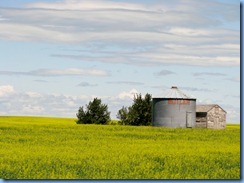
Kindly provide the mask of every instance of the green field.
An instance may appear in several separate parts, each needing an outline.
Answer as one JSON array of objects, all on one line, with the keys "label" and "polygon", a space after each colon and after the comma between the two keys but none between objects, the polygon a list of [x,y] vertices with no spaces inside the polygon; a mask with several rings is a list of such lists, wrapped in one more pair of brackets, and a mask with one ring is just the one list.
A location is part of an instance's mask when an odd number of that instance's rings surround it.
[{"label": "green field", "polygon": [[141,127],[110,125],[76,125],[75,119],[28,117],[0,117],[0,178],[5,179],[240,179],[240,125],[227,125],[226,130],[198,129],[176,129],[152,127]]}]

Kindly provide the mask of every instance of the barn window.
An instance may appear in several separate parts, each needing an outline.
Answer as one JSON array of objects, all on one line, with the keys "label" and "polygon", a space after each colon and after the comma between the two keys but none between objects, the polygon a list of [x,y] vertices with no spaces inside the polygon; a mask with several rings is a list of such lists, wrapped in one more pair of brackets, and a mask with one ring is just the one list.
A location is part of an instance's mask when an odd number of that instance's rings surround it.
[{"label": "barn window", "polygon": [[196,115],[196,117],[206,117],[207,115],[207,113],[205,112],[197,112]]}]

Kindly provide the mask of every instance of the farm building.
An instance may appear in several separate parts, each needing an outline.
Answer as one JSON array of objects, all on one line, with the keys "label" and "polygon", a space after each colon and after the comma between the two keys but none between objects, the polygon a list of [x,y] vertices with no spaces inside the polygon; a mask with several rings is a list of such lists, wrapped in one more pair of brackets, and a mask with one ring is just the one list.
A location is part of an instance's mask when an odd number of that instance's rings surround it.
[{"label": "farm building", "polygon": [[196,110],[196,127],[203,128],[209,128],[222,129],[226,127],[226,111],[222,109],[219,105],[215,104],[211,104],[213,105],[197,105]]},{"label": "farm building", "polygon": [[172,87],[168,93],[162,98],[153,98],[152,113],[152,125],[155,126],[171,127],[176,128],[194,128],[196,124],[196,99],[189,96],[185,94],[181,91],[175,86],[172,86]]}]

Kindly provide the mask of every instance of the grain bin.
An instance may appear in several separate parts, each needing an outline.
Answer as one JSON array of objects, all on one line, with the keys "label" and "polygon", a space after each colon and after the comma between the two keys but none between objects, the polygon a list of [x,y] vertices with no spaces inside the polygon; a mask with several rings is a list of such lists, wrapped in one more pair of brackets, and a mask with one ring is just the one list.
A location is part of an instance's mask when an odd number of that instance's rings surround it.
[{"label": "grain bin", "polygon": [[178,128],[194,128],[196,125],[196,99],[189,96],[185,94],[181,91],[175,86],[172,86],[172,87],[168,93],[162,98],[153,98],[152,115],[152,125],[155,126],[160,126]]}]

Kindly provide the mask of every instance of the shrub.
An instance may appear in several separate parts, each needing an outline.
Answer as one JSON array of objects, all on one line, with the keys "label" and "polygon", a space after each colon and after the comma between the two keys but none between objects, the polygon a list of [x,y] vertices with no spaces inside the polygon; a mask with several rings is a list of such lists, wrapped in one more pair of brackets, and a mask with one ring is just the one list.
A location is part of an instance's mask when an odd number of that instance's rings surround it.
[{"label": "shrub", "polygon": [[109,122],[110,120],[110,112],[108,112],[108,108],[107,105],[103,104],[102,103],[101,99],[95,98],[94,98],[92,102],[91,100],[87,106],[86,104],[86,109],[85,111],[83,107],[80,107],[77,114],[76,114],[78,119],[76,123],[79,124],[105,124]]},{"label": "shrub", "polygon": [[133,102],[132,106],[128,107],[129,108],[123,107],[118,111],[117,116],[121,121],[122,124],[127,125],[131,125],[138,126],[142,125],[147,126],[151,125],[152,111],[152,97],[150,94],[146,94],[144,98],[143,99],[141,94],[136,94],[138,95],[134,96]]},{"label": "shrub", "polygon": [[124,125],[128,125],[129,123],[128,119],[128,115],[129,109],[128,108],[123,106],[118,112],[116,117],[119,119],[120,119],[119,124]]}]

